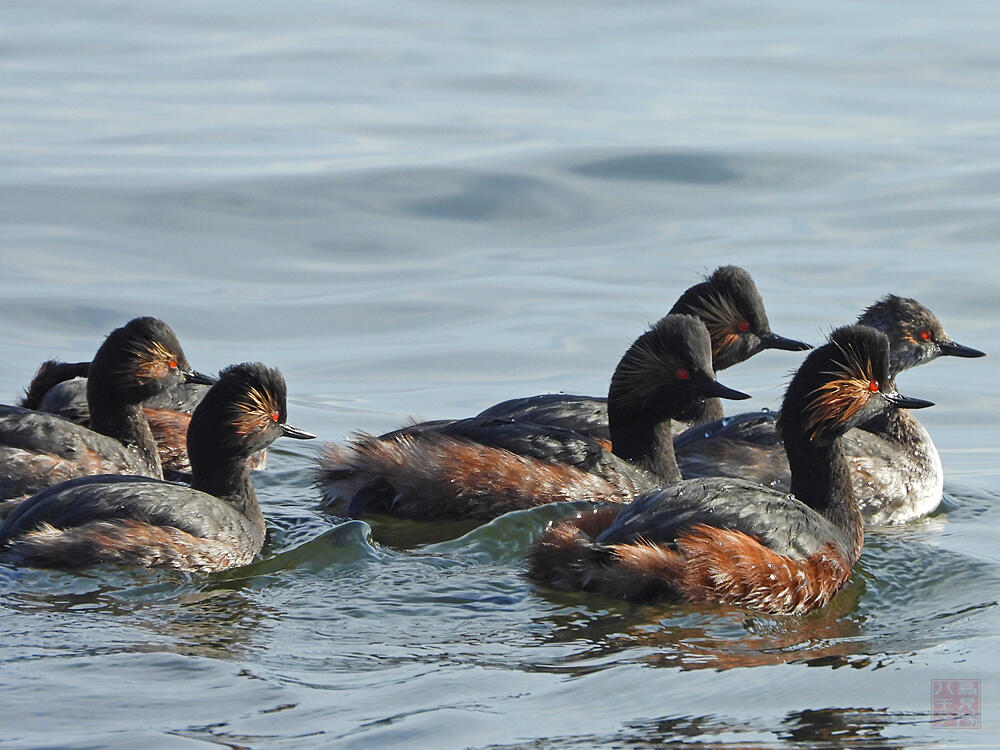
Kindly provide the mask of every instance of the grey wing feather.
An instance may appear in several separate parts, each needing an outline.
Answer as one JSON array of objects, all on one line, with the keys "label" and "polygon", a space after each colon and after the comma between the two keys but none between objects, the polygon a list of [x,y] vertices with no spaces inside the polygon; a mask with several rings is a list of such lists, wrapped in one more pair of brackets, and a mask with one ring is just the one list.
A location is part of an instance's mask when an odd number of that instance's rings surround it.
[{"label": "grey wing feather", "polygon": [[118,475],[101,475],[72,480],[46,489],[30,498],[13,510],[0,526],[0,547],[14,538],[47,523],[58,528],[70,528],[95,521],[127,518],[144,521],[154,525],[172,526],[200,537],[209,537],[221,527],[226,527],[238,522],[236,510],[214,497],[190,488],[150,478]]},{"label": "grey wing feather", "polygon": [[[86,378],[75,378],[58,383],[48,390],[40,400],[38,410],[60,415],[79,424],[89,424],[89,410],[86,392],[87,382]],[[152,396],[143,403],[144,407],[158,409],[169,409],[191,414],[207,392],[210,386],[193,383],[180,383]]]},{"label": "grey wing feather", "polygon": [[500,417],[569,429],[587,436],[606,440],[610,439],[606,398],[565,394],[546,394],[537,396],[513,399],[499,403],[479,413],[478,417]]},{"label": "grey wing feather", "polygon": [[666,488],[641,495],[622,511],[611,525],[597,540],[600,544],[622,544],[642,539],[649,542],[670,545],[692,526],[700,524],[739,531],[756,537],[775,552],[801,559],[814,553],[833,537],[840,537],[838,530],[826,519],[797,499],[742,480],[721,478],[681,482]]},{"label": "grey wing feather", "polygon": [[121,460],[125,466],[136,461],[121,443],[114,439],[92,431],[59,416],[12,406],[0,405],[0,445],[33,451],[51,453],[70,459],[77,458],[83,450],[94,451],[111,460]]}]

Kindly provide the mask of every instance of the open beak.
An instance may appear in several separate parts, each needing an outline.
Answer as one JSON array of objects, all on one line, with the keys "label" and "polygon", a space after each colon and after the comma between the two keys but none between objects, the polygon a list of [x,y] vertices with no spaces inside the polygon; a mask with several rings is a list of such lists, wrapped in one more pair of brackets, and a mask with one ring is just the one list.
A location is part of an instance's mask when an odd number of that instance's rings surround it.
[{"label": "open beak", "polygon": [[974,358],[986,356],[985,352],[962,345],[952,341],[938,343],[939,350],[942,355],[950,356],[954,356],[966,358]]},{"label": "open beak", "polygon": [[802,351],[814,348],[806,343],[788,338],[769,332],[759,337],[761,342],[761,349],[778,349],[792,351]]},{"label": "open beak", "polygon": [[282,432],[282,436],[297,439],[313,439],[317,436],[315,435],[285,423],[281,424]]},{"label": "open beak", "polygon": [[185,382],[188,383],[208,385],[212,385],[217,382],[218,378],[211,376],[193,370],[189,370],[183,372]]}]

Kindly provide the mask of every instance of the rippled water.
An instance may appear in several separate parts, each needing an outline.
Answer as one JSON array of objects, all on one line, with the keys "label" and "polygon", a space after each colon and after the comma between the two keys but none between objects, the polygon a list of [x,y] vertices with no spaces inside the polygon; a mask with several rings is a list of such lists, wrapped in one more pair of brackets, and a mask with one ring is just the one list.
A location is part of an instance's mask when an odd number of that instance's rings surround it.
[{"label": "rippled water", "polygon": [[[938,444],[946,472],[946,512],[923,522],[871,533],[852,582],[829,607],[802,618],[768,618],[717,608],[646,606],[538,590],[522,578],[524,550],[549,520],[574,509],[556,506],[508,516],[480,528],[344,520],[317,514],[309,470],[318,445],[279,443],[257,484],[273,536],[265,559],[252,567],[208,577],[110,569],[76,575],[0,567],[0,740],[13,747],[560,747],[994,747],[1000,744],[998,638],[1000,587],[998,372],[1000,297],[997,7],[984,3],[544,3],[65,3],[5,3],[0,46],[0,223],[0,395],[13,401],[43,358],[87,359],[107,331],[139,313],[169,320],[200,370],[254,358],[281,367],[290,385],[290,421],[327,439],[392,428],[409,418],[468,415],[503,398],[555,390],[600,393],[625,346],[701,274],[723,263],[740,263],[758,280],[775,331],[815,342],[887,291],[916,297],[936,311],[956,340],[994,353],[988,360],[944,360],[900,377],[901,391],[939,403],[920,415]],[[983,729],[933,727],[932,679],[981,679]],[[754,394],[756,407],[774,406],[799,355],[774,351],[726,372],[723,382]]]}]

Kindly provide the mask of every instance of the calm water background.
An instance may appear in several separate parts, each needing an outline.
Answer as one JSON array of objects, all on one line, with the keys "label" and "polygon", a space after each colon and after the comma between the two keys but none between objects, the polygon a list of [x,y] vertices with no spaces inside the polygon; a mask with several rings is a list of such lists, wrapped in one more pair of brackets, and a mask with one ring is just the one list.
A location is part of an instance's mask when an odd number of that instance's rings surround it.
[{"label": "calm water background", "polygon": [[[280,443],[257,483],[274,538],[264,562],[213,578],[107,570],[78,575],[0,568],[0,742],[11,747],[566,748],[707,745],[714,747],[995,747],[1000,745],[1000,555],[998,429],[1000,162],[1000,5],[976,2],[707,3],[263,2],[42,2],[3,2],[0,30],[0,395],[12,401],[43,358],[88,359],[105,333],[138,313],[170,321],[200,370],[254,358],[281,367],[290,385],[290,421],[329,440],[394,427],[409,417],[465,416],[506,397],[557,390],[599,394],[627,344],[701,274],[723,263],[740,263],[755,275],[776,332],[815,342],[887,291],[917,297],[937,312],[956,340],[992,352],[986,360],[943,360],[901,377],[900,390],[939,403],[920,416],[937,441],[946,470],[947,512],[925,522],[872,533],[852,583],[828,608],[807,617],[773,619],[706,607],[643,607],[537,590],[522,578],[524,548],[563,507],[516,515],[474,530],[384,524],[349,522],[315,513],[309,470],[318,445]],[[931,679],[981,679],[983,729],[932,727]],[[774,351],[726,372],[723,382],[756,395],[751,407],[774,406],[800,355]]]}]

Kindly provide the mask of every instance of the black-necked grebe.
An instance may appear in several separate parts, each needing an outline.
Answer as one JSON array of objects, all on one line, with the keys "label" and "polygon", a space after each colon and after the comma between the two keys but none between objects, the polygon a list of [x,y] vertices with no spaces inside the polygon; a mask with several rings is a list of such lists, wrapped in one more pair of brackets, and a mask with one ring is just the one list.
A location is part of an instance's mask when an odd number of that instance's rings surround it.
[{"label": "black-necked grebe", "polygon": [[642,495],[616,514],[608,509],[550,526],[530,553],[529,577],[557,588],[588,590],[635,600],[674,600],[721,603],[776,614],[800,614],[825,604],[847,581],[863,544],[863,523],[851,485],[850,470],[840,440],[845,431],[891,409],[930,407],[930,402],[902,397],[896,390],[889,369],[888,342],[884,334],[862,325],[834,330],[829,343],[809,354],[787,388],[780,419],[791,469],[793,495],[734,478],[691,479]]},{"label": "black-necked grebe", "polygon": [[[87,378],[92,362],[63,363],[54,359],[42,363],[25,392],[19,405],[25,408],[56,414],[79,424],[88,425],[90,417],[87,396]],[[209,389],[211,384],[183,381],[172,384],[153,394],[143,402],[144,408],[178,411],[191,414]]]},{"label": "black-necked grebe", "polygon": [[189,487],[144,477],[115,475],[86,477],[51,487],[23,502],[0,526],[0,555],[10,562],[45,567],[75,568],[107,563],[207,572],[249,564],[260,552],[265,540],[266,528],[246,463],[251,454],[265,448],[280,436],[304,439],[315,437],[286,424],[286,386],[279,372],[259,364],[240,364],[225,369],[194,412],[188,435],[188,452],[191,459],[192,481]]},{"label": "black-necked grebe", "polygon": [[508,419],[478,418],[413,425],[378,438],[361,435],[343,447],[331,444],[320,462],[318,481],[326,507],[335,512],[389,513],[412,518],[493,518],[507,511],[560,500],[629,501],[636,492],[679,480],[671,439],[670,424],[673,419],[685,420],[704,410],[704,401],[710,397],[749,398],[716,382],[711,359],[711,342],[704,324],[694,316],[673,314],[664,317],[636,340],[622,358],[612,378],[608,399],[608,413],[613,454],[592,438],[562,428]]},{"label": "black-necked grebe", "polygon": [[[809,344],[779,336],[771,331],[761,296],[750,274],[738,266],[724,266],[717,269],[702,282],[687,289],[669,312],[695,315],[705,323],[711,338],[713,370],[717,372],[746,360],[764,349],[799,351],[810,349]],[[482,411],[478,416],[506,418],[562,427],[602,440],[609,440],[607,398],[564,394],[545,394],[537,396],[507,400]],[[675,434],[693,425],[720,418],[724,415],[718,397],[704,400],[704,409],[687,419],[674,421],[673,426]]]},{"label": "black-necked grebe", "polygon": [[[86,424],[89,420],[89,411],[86,400],[86,379],[91,366],[91,362],[68,363],[57,360],[47,360],[40,365],[31,381],[18,405],[27,409],[57,414],[79,424]],[[53,402],[47,406],[45,401],[51,397]],[[72,393],[72,397],[65,395]]]},{"label": "black-necked grebe", "polygon": [[[893,410],[847,433],[842,442],[851,465],[855,493],[867,524],[904,523],[932,512],[942,500],[943,470],[937,449],[923,425],[908,410]],[[789,467],[776,430],[777,414],[760,412],[740,415],[692,429],[675,439],[675,448],[682,475],[688,478],[704,476],[729,476],[745,478],[786,491],[790,485]],[[932,361],[939,356],[980,357],[985,353],[956,343],[948,335],[937,317],[925,306],[913,299],[889,295],[874,303],[859,316],[858,322],[886,333],[890,343],[890,371],[893,377],[907,368]]]},{"label": "black-necked grebe", "polygon": [[[186,433],[192,411],[208,391],[208,384],[187,382],[181,382],[170,386],[144,400],[142,406],[159,450],[160,460],[165,474],[174,475],[190,471],[186,450]],[[86,394],[90,362],[66,363],[50,360],[40,366],[20,404],[22,407],[58,415],[84,426],[89,426],[90,416]],[[263,469],[266,462],[266,452],[251,458],[250,468]]]},{"label": "black-necked grebe", "polygon": [[[11,500],[31,495],[46,487],[77,477],[98,474],[137,474],[162,477],[161,465],[149,426],[140,406],[143,400],[160,390],[182,381],[211,382],[209,378],[192,370],[176,337],[166,324],[154,318],[136,318],[110,334],[100,347],[91,366],[87,392],[91,417],[91,429],[84,428],[57,416],[13,406],[0,406],[0,498]],[[9,510],[9,502],[0,511]]]}]

